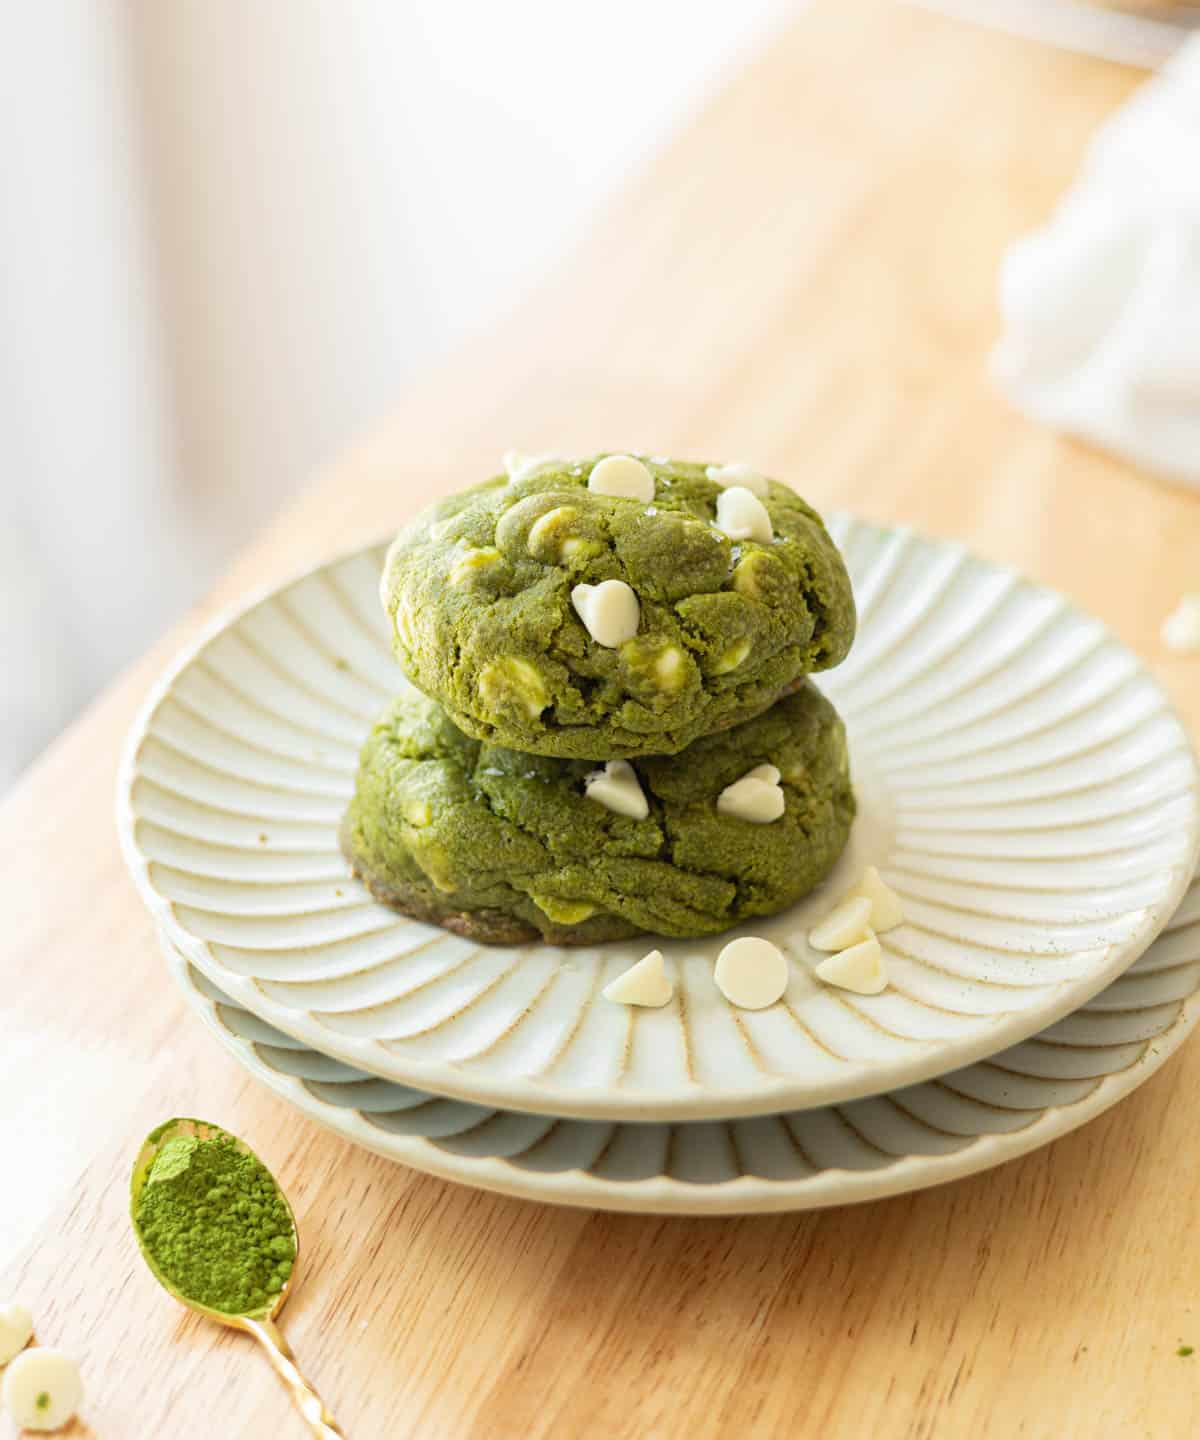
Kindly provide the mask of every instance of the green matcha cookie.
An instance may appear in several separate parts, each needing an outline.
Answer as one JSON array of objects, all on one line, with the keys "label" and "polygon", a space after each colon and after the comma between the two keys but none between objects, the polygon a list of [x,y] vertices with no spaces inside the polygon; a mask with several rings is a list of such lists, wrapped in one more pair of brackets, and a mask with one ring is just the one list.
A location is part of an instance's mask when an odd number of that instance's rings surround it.
[{"label": "green matcha cookie", "polygon": [[[608,766],[602,780],[590,762],[526,755],[465,736],[438,705],[411,690],[400,696],[376,723],[363,749],[355,794],[342,827],[342,844],[356,871],[380,901],[483,942],[518,942],[542,937],[556,943],[589,943],[646,931],[675,936],[717,933],[748,917],[779,912],[825,877],[845,844],[855,809],[842,724],[827,699],[806,685],[751,721],[695,742],[677,757],[656,756]],[[762,802],[776,784],[771,767],[777,770],[783,811]],[[765,823],[739,818],[730,808],[779,816]]]},{"label": "green matcha cookie", "polygon": [[610,461],[603,483],[637,490],[639,474],[645,485],[637,496],[602,493],[588,484],[601,461],[542,462],[468,490],[424,512],[394,543],[385,566],[380,595],[391,620],[397,657],[414,684],[445,707],[458,726],[475,737],[534,754],[601,758],[676,753],[693,740],[762,711],[804,675],[843,660],[855,635],[855,605],[843,561],[817,514],[787,486],[749,474],[754,493],[713,467],[672,461]]}]

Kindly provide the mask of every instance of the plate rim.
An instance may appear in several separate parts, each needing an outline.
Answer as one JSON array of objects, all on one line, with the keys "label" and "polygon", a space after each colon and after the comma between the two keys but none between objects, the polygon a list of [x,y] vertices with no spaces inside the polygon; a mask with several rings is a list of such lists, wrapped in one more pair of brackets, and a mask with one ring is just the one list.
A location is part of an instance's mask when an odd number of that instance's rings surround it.
[{"label": "plate rim", "polygon": [[257,1054],[254,1043],[234,1034],[218,1017],[218,1003],[199,993],[187,974],[188,960],[161,929],[157,936],[173,980],[187,1004],[241,1068],[321,1128],[382,1158],[434,1177],[514,1199],[612,1212],[709,1217],[808,1211],[869,1202],[917,1192],[976,1175],[1029,1154],[1091,1122],[1152,1078],[1181,1048],[1200,1020],[1200,984],[1182,1001],[1179,1013],[1167,1029],[1143,1042],[1142,1053],[1122,1070],[1103,1076],[1088,1094],[1067,1104],[1045,1107],[1036,1119],[1019,1129],[976,1137],[957,1150],[937,1155],[907,1155],[878,1170],[855,1170],[833,1167],[796,1181],[745,1175],[705,1185],[660,1175],[641,1180],[608,1180],[579,1169],[540,1171],[517,1166],[498,1156],[481,1157],[455,1154],[422,1137],[391,1134],[385,1142],[356,1109],[341,1110],[314,1097],[303,1080],[268,1066]]},{"label": "plate rim", "polygon": [[206,977],[250,1012],[307,1046],[376,1076],[471,1103],[561,1117],[615,1121],[725,1120],[837,1104],[928,1080],[976,1062],[1038,1033],[1087,1003],[1141,957],[1175,914],[1200,860],[1200,768],[1191,734],[1170,694],[1140,657],[1100,620],[1063,593],[1034,580],[1015,567],[977,554],[961,541],[928,534],[908,525],[892,525],[834,509],[825,516],[826,523],[847,522],[887,536],[901,536],[955,551],[1061,602],[1068,610],[1098,625],[1105,641],[1133,661],[1133,675],[1152,686],[1184,740],[1191,771],[1185,857],[1171,868],[1170,884],[1137,929],[1102,967],[1082,981],[1060,981],[1054,1005],[1016,1013],[969,1036],[928,1045],[925,1057],[913,1055],[872,1066],[868,1082],[832,1077],[821,1083],[801,1085],[791,1077],[767,1076],[750,1087],[725,1088],[715,1097],[700,1083],[670,1099],[620,1094],[611,1084],[592,1091],[577,1089],[564,1092],[537,1079],[480,1077],[451,1062],[400,1055],[376,1039],[360,1040],[320,1025],[307,1010],[289,1008],[269,997],[254,979],[233,974],[218,962],[205,941],[190,934],[175,916],[175,903],[160,893],[150,879],[150,861],[138,847],[133,793],[139,756],[155,716],[181,675],[213,641],[256,608],[307,579],[389,544],[391,532],[350,545],[277,581],[262,583],[216,613],[179,651],[151,687],[126,736],[116,775],[116,825],[121,850],[137,891],[156,924]]}]

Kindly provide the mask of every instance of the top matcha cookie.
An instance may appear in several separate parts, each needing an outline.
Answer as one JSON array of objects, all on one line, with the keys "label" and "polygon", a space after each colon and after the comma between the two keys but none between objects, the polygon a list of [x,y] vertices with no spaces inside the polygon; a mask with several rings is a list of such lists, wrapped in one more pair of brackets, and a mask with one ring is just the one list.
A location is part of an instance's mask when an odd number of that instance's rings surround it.
[{"label": "top matcha cookie", "polygon": [[381,587],[399,661],[415,684],[445,707],[458,726],[474,737],[535,754],[602,759],[677,752],[695,739],[761,712],[805,674],[839,664],[855,636],[855,605],[843,561],[817,514],[789,488],[746,469],[631,457],[597,457],[577,462],[547,459],[510,463],[510,472],[429,508],[400,534],[387,556]]}]

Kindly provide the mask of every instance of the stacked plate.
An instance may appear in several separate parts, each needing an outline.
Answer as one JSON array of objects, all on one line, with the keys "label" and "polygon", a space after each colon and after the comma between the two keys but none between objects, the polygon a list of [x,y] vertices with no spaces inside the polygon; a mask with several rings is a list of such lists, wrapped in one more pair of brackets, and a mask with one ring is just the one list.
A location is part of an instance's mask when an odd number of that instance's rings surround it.
[{"label": "stacked plate", "polygon": [[[382,545],[336,560],[226,618],[195,645],[156,689],[130,740],[118,796],[122,845],[161,934],[168,965],[190,1003],[239,1062],[310,1117],[375,1151],[430,1173],[529,1198],[633,1211],[728,1213],[807,1208],[901,1192],[984,1169],[1073,1129],[1137,1086],[1180,1045],[1200,1014],[1200,885],[1188,891],[1200,844],[1196,767],[1186,733],[1156,683],[1101,625],[1057,596],[954,546],[840,517],[830,525],[854,579],[861,625],[851,658],[820,681],[846,722],[860,813],[848,850],[822,891],[783,915],[753,925],[788,954],[792,976],[784,1001],[760,1013],[732,1009],[712,983],[713,958],[728,938],[658,943],[673,965],[678,994],[665,1010],[635,1010],[605,1002],[600,990],[648,948],[644,940],[586,949],[481,946],[380,907],[349,874],[336,838],[366,728],[400,684],[377,594]],[[907,923],[883,937],[891,982],[884,994],[863,998],[819,984],[805,934],[866,864],[875,864],[903,899]]]}]

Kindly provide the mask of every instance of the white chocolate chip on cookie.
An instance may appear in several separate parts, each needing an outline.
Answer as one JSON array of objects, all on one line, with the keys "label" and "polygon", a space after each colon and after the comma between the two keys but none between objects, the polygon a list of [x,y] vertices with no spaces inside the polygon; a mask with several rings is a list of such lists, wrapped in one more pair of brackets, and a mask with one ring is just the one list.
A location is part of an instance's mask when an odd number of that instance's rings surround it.
[{"label": "white chocolate chip on cookie", "polygon": [[770,516],[762,502],[752,491],[743,486],[734,486],[722,491],[716,501],[716,526],[732,540],[753,540],[770,544],[774,534]]},{"label": "white chocolate chip on cookie", "polygon": [[785,799],[780,784],[780,772],[773,765],[760,765],[728,786],[718,796],[717,809],[720,814],[758,824],[772,823],[785,813]]},{"label": "white chocolate chip on cookie", "polygon": [[768,492],[768,483],[765,477],[749,465],[742,462],[736,462],[723,465],[711,465],[706,468],[706,477],[724,488],[741,487],[748,490],[759,499],[766,499]]},{"label": "white chocolate chip on cookie", "polygon": [[636,593],[622,580],[608,579],[597,585],[581,584],[575,586],[571,592],[572,605],[594,641],[607,648],[615,648],[636,635],[640,621],[640,608]]},{"label": "white chocolate chip on cookie", "polygon": [[665,970],[665,962],[661,951],[653,950],[604,988],[602,995],[611,1002],[642,1007],[659,1008],[669,1003],[674,993],[674,985]]},{"label": "white chocolate chip on cookie", "polygon": [[615,455],[606,457],[594,465],[589,475],[588,489],[594,493],[617,498],[628,498],[648,503],[655,498],[655,480],[649,469],[640,461],[629,455]]},{"label": "white chocolate chip on cookie", "polygon": [[756,1010],[765,1008],[777,1002],[785,993],[788,981],[788,966],[786,958],[775,945],[760,937],[746,936],[730,942],[719,953],[714,972],[714,980],[726,999],[740,1008]]},{"label": "white chocolate chip on cookie", "polygon": [[607,761],[603,770],[593,772],[585,778],[586,797],[599,803],[614,813],[638,820],[645,819],[649,813],[649,806],[635,771],[627,760]]}]

